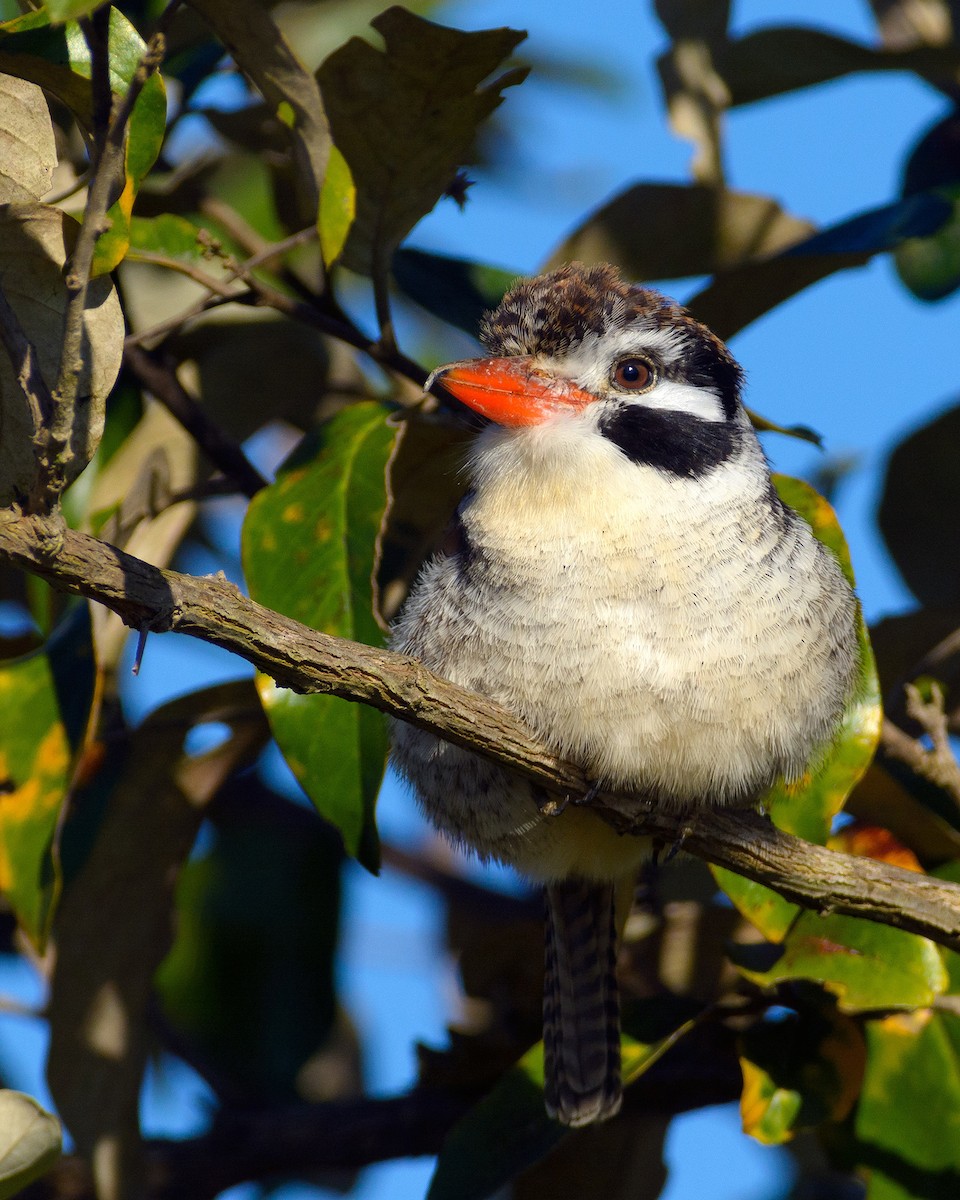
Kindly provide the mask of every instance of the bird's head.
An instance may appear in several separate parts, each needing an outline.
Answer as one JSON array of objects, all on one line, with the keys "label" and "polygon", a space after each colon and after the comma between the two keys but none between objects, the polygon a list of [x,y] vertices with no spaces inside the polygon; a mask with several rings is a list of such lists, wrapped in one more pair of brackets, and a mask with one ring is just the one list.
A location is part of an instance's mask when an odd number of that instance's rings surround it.
[{"label": "bird's head", "polygon": [[747,426],[740,401],[742,372],[723,342],[679,305],[651,289],[625,284],[613,266],[572,263],[546,274],[517,282],[484,320],[480,336],[490,356],[449,364],[431,376],[464,404],[500,426],[520,430],[574,421],[586,433],[605,436],[633,461],[685,476],[702,474],[735,455]]}]

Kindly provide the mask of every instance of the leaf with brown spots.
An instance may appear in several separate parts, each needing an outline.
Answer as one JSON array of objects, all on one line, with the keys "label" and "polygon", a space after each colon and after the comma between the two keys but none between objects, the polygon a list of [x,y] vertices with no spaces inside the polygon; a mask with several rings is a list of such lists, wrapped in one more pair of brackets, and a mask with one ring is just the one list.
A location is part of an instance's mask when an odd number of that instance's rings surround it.
[{"label": "leaf with brown spots", "polygon": [[[276,483],[258,493],[249,508],[243,531],[243,563],[253,599],[326,633],[378,646],[384,638],[374,612],[372,584],[378,534],[386,503],[385,471],[396,433],[386,423],[387,409],[368,401],[343,410],[303,443],[277,476]],[[292,771],[322,815],[340,830],[347,850],[372,870],[378,868],[379,852],[373,812],[387,754],[386,727],[380,712],[329,696],[295,694],[261,675],[256,683],[275,738]]]}]

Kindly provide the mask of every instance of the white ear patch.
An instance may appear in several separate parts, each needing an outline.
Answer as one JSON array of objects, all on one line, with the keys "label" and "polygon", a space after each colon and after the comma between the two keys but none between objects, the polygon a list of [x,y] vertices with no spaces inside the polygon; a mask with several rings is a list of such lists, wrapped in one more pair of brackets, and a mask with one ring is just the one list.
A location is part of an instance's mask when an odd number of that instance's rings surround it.
[{"label": "white ear patch", "polygon": [[719,396],[711,389],[671,380],[661,380],[649,391],[633,399],[628,395],[624,395],[623,400],[659,410],[687,413],[705,421],[714,422],[721,422],[727,419]]}]

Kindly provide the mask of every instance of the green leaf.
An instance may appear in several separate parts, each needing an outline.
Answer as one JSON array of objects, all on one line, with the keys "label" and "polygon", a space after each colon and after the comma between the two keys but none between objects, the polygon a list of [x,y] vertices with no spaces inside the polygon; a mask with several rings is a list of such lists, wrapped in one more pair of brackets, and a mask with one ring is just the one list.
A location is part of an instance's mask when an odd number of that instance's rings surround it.
[{"label": "green leaf", "polygon": [[482,84],[525,36],[508,28],[467,33],[432,24],[396,6],[371,21],[386,43],[382,51],[355,37],[324,61],[318,75],[335,144],[348,164],[357,192],[355,218],[343,251],[344,265],[361,273],[384,279],[396,248],[417,222],[432,209],[463,164],[470,160],[478,126],[501,102],[501,91],[525,78],[525,70],[510,70],[487,85]]},{"label": "green leaf", "polygon": [[895,264],[901,280],[914,295],[923,300],[937,301],[953,293],[960,285],[960,166],[956,151],[960,134],[960,114],[955,108],[925,132],[909,155],[904,171],[903,190],[904,196],[932,190],[952,206],[952,215],[933,236],[912,238],[903,242],[895,251]]},{"label": "green leaf", "polygon": [[44,651],[17,661],[0,663],[0,889],[5,894],[25,931],[40,950],[44,946],[54,905],[60,886],[59,866],[54,853],[54,839],[68,783],[71,757],[67,732],[60,715],[56,686],[50,660]]},{"label": "green leaf", "polygon": [[[65,103],[88,132],[93,130],[90,51],[79,25],[73,20],[62,26],[51,26],[45,10],[0,25],[0,70],[37,84]],[[164,84],[157,71],[146,82],[134,106],[127,128],[124,189],[108,212],[110,227],[98,240],[93,269],[95,275],[107,273],[121,261],[129,243],[129,226],[133,203],[141,183],[159,153],[166,128],[166,98]],[[134,26],[115,7],[111,7],[109,30],[109,69],[111,88],[116,97],[125,95],[146,48]]]},{"label": "green leaf", "polygon": [[60,24],[70,20],[77,20],[88,15],[105,4],[108,0],[42,0],[44,8],[49,15],[52,22]]},{"label": "green leaf", "polygon": [[[823,757],[796,783],[776,785],[763,799],[764,806],[775,826],[819,845],[825,844],[830,833],[832,821],[872,760],[880,732],[882,709],[876,666],[865,623],[858,614],[858,636],[860,655],[859,677],[836,736]],[[800,910],[770,889],[722,868],[712,868],[716,880],[741,912],[771,941],[781,941]],[[807,484],[787,476],[774,475],[774,482],[780,497],[809,523],[816,537],[833,552],[849,582],[854,583],[852,567],[843,533],[832,507]]]},{"label": "green leaf", "polygon": [[894,259],[897,272],[902,282],[917,298],[928,301],[937,301],[953,294],[960,285],[960,185],[947,189],[941,189],[939,194],[952,205],[952,215],[935,234],[929,237],[907,239],[895,248]]},{"label": "green leaf", "polygon": [[[449,1133],[442,1148],[426,1200],[487,1200],[525,1169],[542,1158],[572,1131],[546,1116],[543,1097],[543,1045],[538,1042]],[[625,1087],[641,1076],[698,1023],[695,1018],[682,1023],[666,1035],[646,1044],[624,1034],[621,1039],[623,1080]]]},{"label": "green leaf", "polygon": [[207,253],[200,239],[201,230],[199,226],[181,216],[170,213],[163,213],[152,218],[132,217],[130,229],[130,251],[148,251],[191,262],[202,261]]},{"label": "green leaf", "polygon": [[761,987],[771,987],[786,980],[816,980],[837,996],[840,1011],[855,1012],[897,1007],[912,1008],[929,1005],[946,990],[948,979],[938,948],[927,939],[872,922],[837,914],[823,916],[805,911],[797,918],[782,945],[758,944],[733,946],[730,957],[744,976]]},{"label": "green leaf", "polygon": [[945,1200],[960,1193],[960,1020],[953,1014],[925,1011],[898,1015],[867,1023],[868,1066],[856,1115],[857,1160],[870,1170],[870,1200],[930,1197]]},{"label": "green leaf", "polygon": [[[250,505],[243,529],[243,562],[253,598],[328,634],[380,645],[383,636],[374,613],[372,587],[378,533],[386,502],[385,473],[394,438],[384,407],[368,401],[346,408],[320,429],[315,439],[307,440],[271,486],[259,492]],[[340,830],[347,850],[375,871],[379,855],[373,812],[387,753],[386,727],[380,712],[329,696],[295,694],[260,675],[257,686],[276,740],[293,772],[322,815]]]},{"label": "green leaf", "polygon": [[489,310],[497,306],[510,285],[517,277],[517,273],[471,261],[405,248],[397,251],[393,260],[393,274],[402,291],[418,304],[432,314],[476,337],[482,316]]},{"label": "green leaf", "polygon": [[319,209],[319,233],[321,249],[325,264],[331,265],[341,256],[356,214],[356,191],[348,164],[335,145],[331,150],[327,172],[321,189]]},{"label": "green leaf", "polygon": [[62,1145],[62,1135],[59,1121],[42,1107],[31,1097],[20,1092],[2,1089],[0,1093],[0,1200],[15,1196],[28,1184],[48,1171],[60,1156]]}]

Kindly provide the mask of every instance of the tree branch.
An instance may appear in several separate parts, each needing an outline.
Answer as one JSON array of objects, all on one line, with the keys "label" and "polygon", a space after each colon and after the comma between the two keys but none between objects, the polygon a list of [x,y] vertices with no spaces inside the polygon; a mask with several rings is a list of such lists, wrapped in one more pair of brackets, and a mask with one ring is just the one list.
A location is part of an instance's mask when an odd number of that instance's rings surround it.
[{"label": "tree branch", "polygon": [[[216,577],[199,578],[153,566],[99,540],[66,528],[59,520],[7,510],[0,514],[0,558],[47,580],[53,587],[98,601],[118,614],[129,627],[185,633],[235,652],[282,685],[299,692],[321,692],[362,703],[436,733],[448,741],[499,762],[555,794],[577,799],[589,793],[590,782],[578,768],[557,758],[502,706],[439,678],[411,658],[320,633],[253,602],[227,581]],[[945,946],[960,950],[960,887],[870,859],[833,852],[784,833],[754,812],[703,810],[690,817],[649,808],[636,797],[605,795],[590,801],[597,813],[627,833],[649,835],[669,843],[683,839],[684,850],[771,887],[789,900],[815,910],[857,916],[928,937]]]}]

